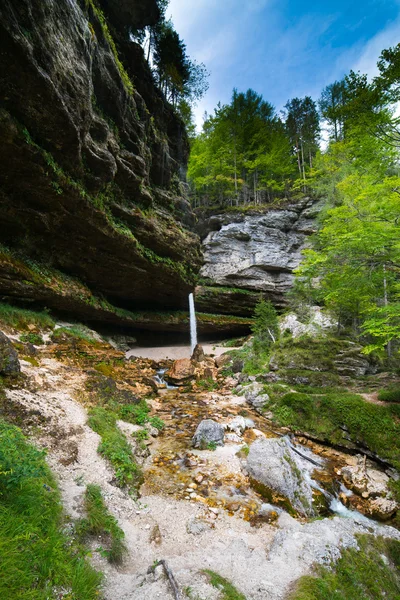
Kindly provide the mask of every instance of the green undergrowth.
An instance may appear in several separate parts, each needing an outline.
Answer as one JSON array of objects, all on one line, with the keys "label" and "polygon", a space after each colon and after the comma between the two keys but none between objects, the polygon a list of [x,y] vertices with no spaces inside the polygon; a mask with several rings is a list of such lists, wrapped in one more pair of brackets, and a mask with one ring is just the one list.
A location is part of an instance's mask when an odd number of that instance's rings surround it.
[{"label": "green undergrowth", "polygon": [[124,533],[118,525],[117,520],[109,512],[102,496],[101,489],[98,485],[89,484],[86,489],[84,501],[84,506],[86,513],[86,517],[80,520],[76,525],[77,534],[84,540],[89,536],[94,536],[100,539],[101,543],[106,545],[106,548],[102,548],[102,551],[106,556],[110,563],[120,565],[127,551],[124,541]]},{"label": "green undergrowth", "polygon": [[69,327],[60,327],[55,330],[51,337],[52,341],[56,343],[64,342],[68,342],[76,340],[83,340],[93,345],[100,343],[93,335],[90,330],[86,327],[82,325],[77,324]]},{"label": "green undergrowth", "polygon": [[9,327],[19,330],[27,330],[29,325],[33,325],[41,329],[51,329],[54,327],[55,323],[54,319],[45,311],[40,312],[17,307],[4,303],[0,303],[0,323]]},{"label": "green undergrowth", "polygon": [[400,403],[400,387],[395,387],[397,388],[393,388],[385,390],[381,390],[378,394],[378,399],[382,401],[389,402],[393,402]]},{"label": "green undergrowth", "polygon": [[66,600],[90,600],[98,598],[101,575],[92,569],[85,559],[85,552],[66,532],[59,492],[55,481],[45,461],[45,454],[28,443],[19,429],[0,420],[0,597],[9,600],[44,600],[62,597]]},{"label": "green undergrowth", "polygon": [[203,571],[208,577],[211,585],[217,589],[220,590],[221,596],[220,595],[221,600],[246,600],[246,597],[235,588],[231,582],[221,576],[217,573],[211,570],[207,569]]},{"label": "green undergrowth", "polygon": [[208,293],[215,295],[228,293],[229,294],[240,294],[249,296],[253,296],[257,294],[257,292],[241,288],[219,286],[203,285],[201,292],[196,294],[196,298],[198,299],[202,297],[206,297]]},{"label": "green undergrowth", "polygon": [[[389,462],[396,468],[400,469],[400,405],[383,406],[370,403],[357,394],[345,393],[326,393],[322,395],[315,395],[293,392],[282,395],[274,394],[266,405],[267,409],[273,412],[274,419],[278,424],[307,432],[312,435],[333,444],[349,446],[348,437],[355,443],[370,450]],[[400,487],[399,482],[394,483],[396,494],[400,499]]]},{"label": "green undergrowth", "polygon": [[368,535],[360,535],[358,539],[359,550],[353,548],[344,550],[338,562],[330,568],[319,566],[316,570],[316,576],[304,576],[298,582],[295,589],[290,595],[288,600],[375,600],[379,598],[385,598],[389,600],[398,600],[400,596],[400,542],[380,537],[376,538]]},{"label": "green undergrowth", "polygon": [[88,424],[101,438],[101,442],[98,448],[99,453],[109,460],[114,470],[116,480],[121,487],[128,487],[135,494],[138,490],[143,480],[143,476],[140,468],[135,461],[131,448],[124,435],[117,426],[118,415],[102,407],[96,407],[89,410],[89,415]]},{"label": "green undergrowth", "polygon": [[44,343],[43,337],[39,334],[32,332],[28,332],[30,333],[25,333],[20,335],[20,341],[24,343],[30,343],[34,345],[43,345]]}]

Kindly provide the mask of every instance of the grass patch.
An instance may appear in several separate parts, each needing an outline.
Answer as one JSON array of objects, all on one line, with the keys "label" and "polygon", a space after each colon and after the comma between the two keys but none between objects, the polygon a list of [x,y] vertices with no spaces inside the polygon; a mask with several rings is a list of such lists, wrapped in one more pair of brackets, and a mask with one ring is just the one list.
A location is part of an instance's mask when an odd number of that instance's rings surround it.
[{"label": "grass patch", "polygon": [[221,600],[246,600],[246,597],[235,588],[229,581],[218,574],[211,570],[207,569],[203,571],[208,577],[211,585],[221,591]]},{"label": "grass patch", "polygon": [[92,569],[85,559],[83,550],[62,531],[63,519],[60,497],[55,481],[45,461],[45,454],[28,443],[19,429],[0,420],[0,566],[1,570],[0,587],[0,597],[9,600],[41,600],[58,597],[57,592],[68,591],[63,597],[69,600],[93,600],[98,597],[101,575]]},{"label": "grass patch", "polygon": [[70,327],[60,327],[55,330],[51,337],[52,341],[56,343],[65,342],[69,342],[79,340],[83,340],[93,345],[99,342],[94,338],[89,329],[82,325],[77,324]]},{"label": "grass patch", "polygon": [[[279,397],[275,397],[267,404],[267,408],[273,412],[275,420],[281,425],[308,432],[320,439],[343,446],[348,446],[348,436],[354,442],[369,449],[392,464],[396,468],[400,469],[400,405],[384,406],[368,403],[359,395],[347,393],[337,393],[314,396],[302,393],[292,392]],[[400,500],[400,481],[394,484],[397,496]]]},{"label": "grass patch", "polygon": [[117,482],[121,487],[128,486],[131,491],[135,493],[144,479],[140,468],[136,463],[131,450],[130,446],[125,437],[118,427],[116,422],[119,415],[100,407],[90,409],[89,414],[88,424],[101,438],[101,442],[98,448],[99,453],[108,459],[114,469]]},{"label": "grass patch", "polygon": [[43,345],[44,343],[43,337],[39,334],[31,332],[23,334],[20,335],[20,341],[24,343],[30,343],[34,345]]},{"label": "grass patch", "polygon": [[400,542],[366,535],[358,536],[359,550],[347,549],[342,552],[342,556],[333,568],[317,567],[317,577],[307,576],[301,578],[297,584],[296,589],[289,595],[289,600],[373,600],[379,598],[386,598],[392,600],[400,599]]},{"label": "grass patch", "polygon": [[378,394],[378,399],[382,401],[389,402],[399,402],[400,404],[400,388],[394,388],[396,389],[381,390]]},{"label": "grass patch", "polygon": [[208,378],[200,379],[196,381],[196,386],[200,389],[204,391],[210,391],[214,390],[218,388],[218,382],[214,381],[211,377]]},{"label": "grass patch", "polygon": [[5,325],[20,330],[27,330],[29,325],[34,325],[41,329],[51,329],[54,327],[55,323],[54,319],[45,311],[40,312],[17,307],[4,303],[0,303],[0,322]]},{"label": "grass patch", "polygon": [[95,536],[101,539],[102,543],[106,543],[107,547],[105,553],[110,563],[120,565],[127,551],[124,541],[124,533],[118,525],[117,521],[109,512],[102,496],[100,487],[96,485],[90,484],[86,488],[84,504],[87,516],[78,523],[76,528],[78,535],[84,539],[88,536]]}]

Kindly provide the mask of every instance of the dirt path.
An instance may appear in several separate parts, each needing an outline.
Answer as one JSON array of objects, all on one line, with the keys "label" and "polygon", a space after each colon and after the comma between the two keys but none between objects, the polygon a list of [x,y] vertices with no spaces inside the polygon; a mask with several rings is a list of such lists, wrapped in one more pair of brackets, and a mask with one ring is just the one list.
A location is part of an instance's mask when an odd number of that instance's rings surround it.
[{"label": "dirt path", "polygon": [[[122,568],[114,568],[95,551],[92,562],[106,574],[104,593],[106,600],[167,600],[173,596],[160,567],[150,576],[146,570],[158,559],[166,559],[182,589],[191,588],[191,597],[201,600],[218,600],[219,592],[211,587],[201,569],[212,569],[228,579],[251,600],[282,600],[290,585],[299,577],[309,572],[314,563],[326,564],[339,556],[341,548],[356,545],[354,533],[369,531],[400,538],[400,533],[393,528],[337,517],[302,524],[283,512],[274,526],[266,523],[257,528],[236,513],[213,507],[197,498],[179,499],[164,481],[156,490],[151,474],[155,458],[168,449],[168,435],[174,435],[173,429],[168,432],[168,421],[165,435],[151,446],[152,456],[148,459],[146,480],[140,501],[136,502],[126,493],[113,484],[113,472],[97,452],[99,437],[86,424],[87,417],[85,409],[77,400],[84,384],[85,376],[79,369],[68,367],[53,359],[45,358],[37,368],[23,361],[23,371],[30,379],[29,389],[7,391],[9,399],[42,416],[46,421],[38,442],[48,447],[48,462],[59,479],[65,510],[74,518],[81,518],[83,497],[86,483],[100,484],[109,510],[117,517],[124,532],[129,553]],[[227,475],[240,478],[240,462],[236,452],[240,445],[229,443],[214,452],[197,452],[200,463],[205,462],[210,477],[227,480]],[[219,397],[217,393],[206,409],[224,418],[229,411],[236,413],[241,400],[236,397]],[[201,414],[183,405],[177,408],[183,429],[181,444],[184,451],[189,437],[184,424],[191,430]],[[158,403],[167,415],[167,402],[172,402],[171,397]],[[206,406],[199,401],[199,409]]]}]

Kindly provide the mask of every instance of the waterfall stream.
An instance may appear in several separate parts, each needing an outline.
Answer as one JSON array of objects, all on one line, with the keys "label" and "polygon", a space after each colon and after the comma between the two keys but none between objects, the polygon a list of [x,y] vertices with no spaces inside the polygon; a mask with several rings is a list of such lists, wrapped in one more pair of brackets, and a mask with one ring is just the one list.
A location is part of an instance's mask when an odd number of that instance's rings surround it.
[{"label": "waterfall stream", "polygon": [[193,293],[189,294],[189,300],[190,322],[190,327],[191,347],[191,354],[192,354],[197,344],[197,330],[195,310]]}]

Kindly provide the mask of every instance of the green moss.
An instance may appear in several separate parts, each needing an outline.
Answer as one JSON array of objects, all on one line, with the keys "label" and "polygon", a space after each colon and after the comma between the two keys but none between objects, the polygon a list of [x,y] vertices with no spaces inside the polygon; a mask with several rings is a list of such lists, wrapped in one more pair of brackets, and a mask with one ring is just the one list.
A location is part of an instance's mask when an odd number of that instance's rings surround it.
[{"label": "green moss", "polygon": [[92,484],[87,486],[85,494],[84,505],[86,513],[86,518],[80,520],[76,525],[77,534],[83,539],[89,536],[94,536],[101,539],[101,543],[107,546],[105,553],[110,563],[116,564],[120,565],[127,551],[124,541],[124,533],[118,525],[117,521],[109,512],[102,496],[100,487]]},{"label": "green moss", "polygon": [[19,429],[0,420],[0,565],[1,569],[0,588],[0,597],[9,600],[52,598],[63,590],[68,589],[71,600],[93,600],[98,597],[101,576],[91,568],[84,558],[84,551],[65,532],[59,491],[46,463],[44,452],[39,451],[27,442]]},{"label": "green moss", "polygon": [[275,420],[281,425],[308,432],[318,438],[343,446],[348,446],[348,436],[354,442],[366,447],[400,469],[400,423],[398,418],[399,406],[384,406],[368,403],[359,395],[347,393],[338,393],[313,396],[308,394],[292,392],[270,400],[267,408],[273,412]]},{"label": "green moss", "polygon": [[12,306],[4,303],[0,303],[0,322],[4,325],[20,330],[25,330],[32,324],[41,329],[50,329],[54,327],[55,322],[51,316],[46,312],[42,311],[43,312],[24,309]]},{"label": "green moss", "polygon": [[376,538],[368,535],[362,535],[358,537],[359,550],[352,548],[344,550],[338,562],[330,568],[320,566],[316,570],[316,576],[306,576],[301,578],[295,588],[287,600],[375,600],[379,598],[385,598],[392,600],[400,599],[400,542],[380,537]]},{"label": "green moss", "polygon": [[[122,80],[126,90],[130,94],[132,94],[134,90],[134,87],[121,61],[113,38],[111,34],[104,14],[98,6],[95,0],[87,0],[87,4],[90,5],[93,12],[96,16],[101,26],[104,37],[107,41],[111,49]],[[94,32],[95,33],[92,27],[92,36]]]},{"label": "green moss", "polygon": [[101,442],[97,451],[109,460],[114,469],[117,482],[122,487],[127,486],[136,494],[143,479],[143,476],[139,467],[135,461],[130,447],[125,437],[116,424],[117,418],[117,414],[100,407],[90,409],[88,423],[93,430],[101,436]]},{"label": "green moss", "polygon": [[215,572],[211,570],[207,569],[203,571],[208,577],[212,586],[220,590],[221,596],[221,600],[246,600],[246,597],[235,588],[232,583]]},{"label": "green moss", "polygon": [[79,340],[83,340],[93,345],[98,344],[98,340],[93,337],[89,329],[79,324],[68,327],[60,327],[55,330],[51,337],[52,341],[56,343],[70,341]]}]

